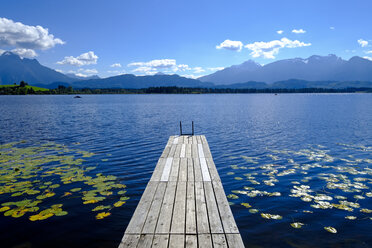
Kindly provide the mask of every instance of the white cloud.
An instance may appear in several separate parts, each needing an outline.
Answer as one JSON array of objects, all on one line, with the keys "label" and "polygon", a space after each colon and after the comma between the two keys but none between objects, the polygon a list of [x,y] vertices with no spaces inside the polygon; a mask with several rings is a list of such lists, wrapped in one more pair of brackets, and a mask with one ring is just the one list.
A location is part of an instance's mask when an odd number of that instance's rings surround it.
[{"label": "white cloud", "polygon": [[281,34],[285,31],[281,30],[275,31],[279,34]]},{"label": "white cloud", "polygon": [[19,56],[27,58],[32,58],[38,56],[36,52],[32,49],[20,48],[16,48],[10,51],[12,52],[19,55]]},{"label": "white cloud", "polygon": [[147,62],[134,62],[127,65],[129,66],[144,67],[148,67],[157,69],[170,68],[174,66],[176,66],[176,60],[172,59],[160,59],[156,60],[152,60]]},{"label": "white cloud", "polygon": [[5,50],[0,49],[0,55],[2,55],[5,51]]},{"label": "white cloud", "polygon": [[256,42],[249,44],[245,45],[246,48],[252,51],[250,54],[253,58],[261,57],[269,59],[275,59],[275,55],[277,55],[280,49],[285,48],[293,48],[309,46],[312,44],[310,43],[306,43],[296,40],[291,40],[287,38],[283,38],[279,40],[275,40],[267,42]]},{"label": "white cloud", "polygon": [[301,34],[306,33],[306,31],[302,29],[294,29],[293,28],[292,33]]},{"label": "white cloud", "polygon": [[19,22],[15,22],[9,19],[5,18],[0,18],[0,46],[5,47],[10,47],[30,49],[39,49],[44,50],[49,49],[59,44],[61,45],[65,43],[65,42],[58,38],[56,38],[51,33],[50,35],[48,29],[38,25],[36,26],[30,26]]},{"label": "white cloud", "polygon": [[150,67],[146,66],[141,66],[133,70],[132,71],[132,72],[136,72],[148,75],[152,75],[156,73],[157,73],[157,69],[155,68]]},{"label": "white cloud", "polygon": [[368,45],[368,41],[366,40],[360,39],[357,41],[361,47],[366,47]]},{"label": "white cloud", "polygon": [[110,66],[110,67],[115,68],[120,68],[121,66],[121,64],[119,63],[115,63],[111,65]]},{"label": "white cloud", "polygon": [[372,61],[372,57],[366,56],[365,56],[362,58]]},{"label": "white cloud", "polygon": [[55,69],[55,71],[62,73],[64,73],[64,71],[59,69]]},{"label": "white cloud", "polygon": [[335,27],[332,26],[328,28],[332,29],[330,30],[335,30]]},{"label": "white cloud", "polygon": [[66,65],[66,64],[76,66],[81,66],[93,64],[97,64],[98,57],[99,56],[95,55],[93,51],[88,51],[90,52],[84,53],[82,54],[77,57],[69,56],[65,57],[62,61],[58,61],[57,64]]},{"label": "white cloud", "polygon": [[368,50],[370,51],[365,51],[366,54],[372,54],[372,50]]},{"label": "white cloud", "polygon": [[228,39],[226,40],[219,45],[215,47],[217,48],[215,49],[224,49],[236,51],[241,51],[242,47],[243,47],[243,43],[240,41],[233,41]]},{"label": "white cloud", "polygon": [[214,71],[222,70],[225,68],[223,67],[210,67],[206,69],[209,69],[207,70]]},{"label": "white cloud", "polygon": [[198,74],[201,73],[206,71],[201,67],[194,67],[193,69],[195,74],[196,73]]},{"label": "white cloud", "polygon": [[186,64],[180,64],[178,65],[177,66],[177,70],[183,71],[190,70],[192,69]]}]

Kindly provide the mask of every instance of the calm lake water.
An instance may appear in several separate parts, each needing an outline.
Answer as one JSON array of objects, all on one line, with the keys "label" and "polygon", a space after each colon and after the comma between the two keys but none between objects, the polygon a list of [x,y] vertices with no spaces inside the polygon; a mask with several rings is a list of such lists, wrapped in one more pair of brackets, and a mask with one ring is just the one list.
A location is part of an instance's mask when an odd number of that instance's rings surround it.
[{"label": "calm lake water", "polygon": [[[62,161],[49,161],[26,172],[27,163],[20,170],[24,174],[21,178],[11,158],[6,166],[17,172],[13,182],[32,181],[31,192],[12,195],[14,191],[0,194],[0,204],[32,199],[45,192],[54,193],[38,204],[39,210],[19,216],[4,216],[7,209],[0,213],[0,233],[1,247],[117,247],[146,185],[169,137],[179,133],[179,121],[183,120],[185,129],[191,129],[191,121],[195,121],[195,132],[206,136],[238,226],[247,247],[372,247],[372,241],[372,189],[372,94],[264,94],[226,95],[85,95],[80,99],[75,99],[71,96],[0,96],[0,144],[23,141],[3,148],[2,153],[14,154],[13,150],[23,153],[16,158],[73,155],[73,159],[85,159],[74,165],[68,162],[70,168],[86,168],[85,175],[93,177],[114,176],[112,182],[126,185],[122,206],[113,207],[114,203],[120,200],[119,189],[110,189],[102,202],[83,203],[82,197],[92,186],[82,182],[72,182],[66,179],[68,172],[55,171]],[[62,204],[67,215],[50,217],[43,220],[30,221],[30,217],[54,204]],[[96,219],[96,215],[103,211],[91,211],[99,205],[112,206],[104,211],[112,214],[102,219]],[[3,163],[0,170],[0,187],[6,190],[7,180]],[[51,189],[44,185],[47,180],[59,185]],[[327,232],[324,227],[334,227],[338,233]],[[36,149],[46,144],[51,147],[48,151]],[[300,228],[291,227],[291,223],[299,223]],[[20,183],[17,190],[26,190]],[[74,192],[68,191],[72,188],[81,188]],[[28,147],[34,147],[31,153]]]}]

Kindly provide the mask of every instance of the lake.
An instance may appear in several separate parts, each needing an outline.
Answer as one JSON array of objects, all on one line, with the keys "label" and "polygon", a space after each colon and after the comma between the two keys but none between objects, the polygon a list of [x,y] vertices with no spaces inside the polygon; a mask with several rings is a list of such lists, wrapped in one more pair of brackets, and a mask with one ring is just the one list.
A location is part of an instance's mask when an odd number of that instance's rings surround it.
[{"label": "lake", "polygon": [[226,193],[246,247],[372,247],[372,94],[224,94],[220,95],[83,95],[80,100],[68,95],[40,96],[0,96],[0,233],[1,247],[117,247],[166,143],[169,136],[179,134],[179,121],[183,121],[185,131],[191,130],[191,121],[195,122],[195,133],[206,136]]}]

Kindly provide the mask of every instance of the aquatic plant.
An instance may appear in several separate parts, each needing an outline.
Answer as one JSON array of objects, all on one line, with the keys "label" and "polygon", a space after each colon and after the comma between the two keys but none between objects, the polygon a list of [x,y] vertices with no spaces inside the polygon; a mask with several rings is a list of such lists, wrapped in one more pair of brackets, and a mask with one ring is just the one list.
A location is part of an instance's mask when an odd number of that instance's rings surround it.
[{"label": "aquatic plant", "polygon": [[[114,207],[121,207],[129,197],[124,196],[126,185],[119,183],[116,177],[111,175],[104,175],[101,173],[92,173],[97,167],[87,167],[84,165],[85,159],[96,155],[91,152],[75,149],[71,149],[63,145],[51,142],[43,144],[31,145],[24,141],[0,145],[0,194],[2,199],[0,210],[5,216],[9,216],[15,218],[19,218],[27,214],[30,221],[44,220],[56,216],[64,216],[68,214],[61,203],[50,205],[51,202],[63,202],[67,201],[69,197],[81,198],[83,204],[91,204],[95,207],[91,211],[111,210],[111,205],[105,205],[94,206],[97,202],[118,201],[113,203]],[[96,219],[102,219],[110,215],[109,211],[97,214]],[[4,203],[4,199],[9,200]]]}]

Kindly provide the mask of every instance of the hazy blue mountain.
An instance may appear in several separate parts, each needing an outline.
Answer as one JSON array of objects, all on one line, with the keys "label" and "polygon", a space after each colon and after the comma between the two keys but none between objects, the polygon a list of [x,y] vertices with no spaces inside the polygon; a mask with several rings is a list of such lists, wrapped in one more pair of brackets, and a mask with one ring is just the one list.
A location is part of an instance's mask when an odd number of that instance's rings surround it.
[{"label": "hazy blue mountain", "polygon": [[74,81],[74,80],[63,74],[49,68],[41,65],[36,59],[32,59],[22,58],[14,53],[8,52],[4,52],[0,57],[0,84],[11,84],[18,83],[22,80],[30,84],[37,84],[41,85],[48,84],[58,81],[66,82],[70,82]]},{"label": "hazy blue mountain", "polygon": [[310,81],[294,79],[293,79],[288,80],[275,82],[272,84],[268,85],[268,88],[279,89],[279,88],[284,89],[291,89],[312,88],[321,88],[334,89],[355,88],[372,88],[372,82],[370,81]]},{"label": "hazy blue mountain", "polygon": [[210,83],[202,82],[194,79],[182,77],[176,74],[170,75],[163,75],[141,76],[137,76],[130,74],[121,75],[107,78],[99,79],[95,79],[73,82],[72,86],[76,88],[123,88],[134,89],[151,87],[166,86],[191,87],[213,87],[214,85]]},{"label": "hazy blue mountain", "polygon": [[359,57],[354,57],[347,61],[335,55],[322,56],[314,55],[306,59],[298,58],[281,60],[262,66],[253,62],[251,60],[237,66],[232,66],[203,77],[199,78],[200,81],[207,82],[211,82],[217,84],[228,84],[241,83],[249,81],[253,81],[270,83],[292,79],[296,79],[308,81],[372,81],[372,61]]},{"label": "hazy blue mountain", "polygon": [[69,77],[69,78],[81,80],[99,79],[101,78],[97,75],[94,75],[85,77],[79,76],[75,74],[71,73],[65,73],[65,75]]}]

